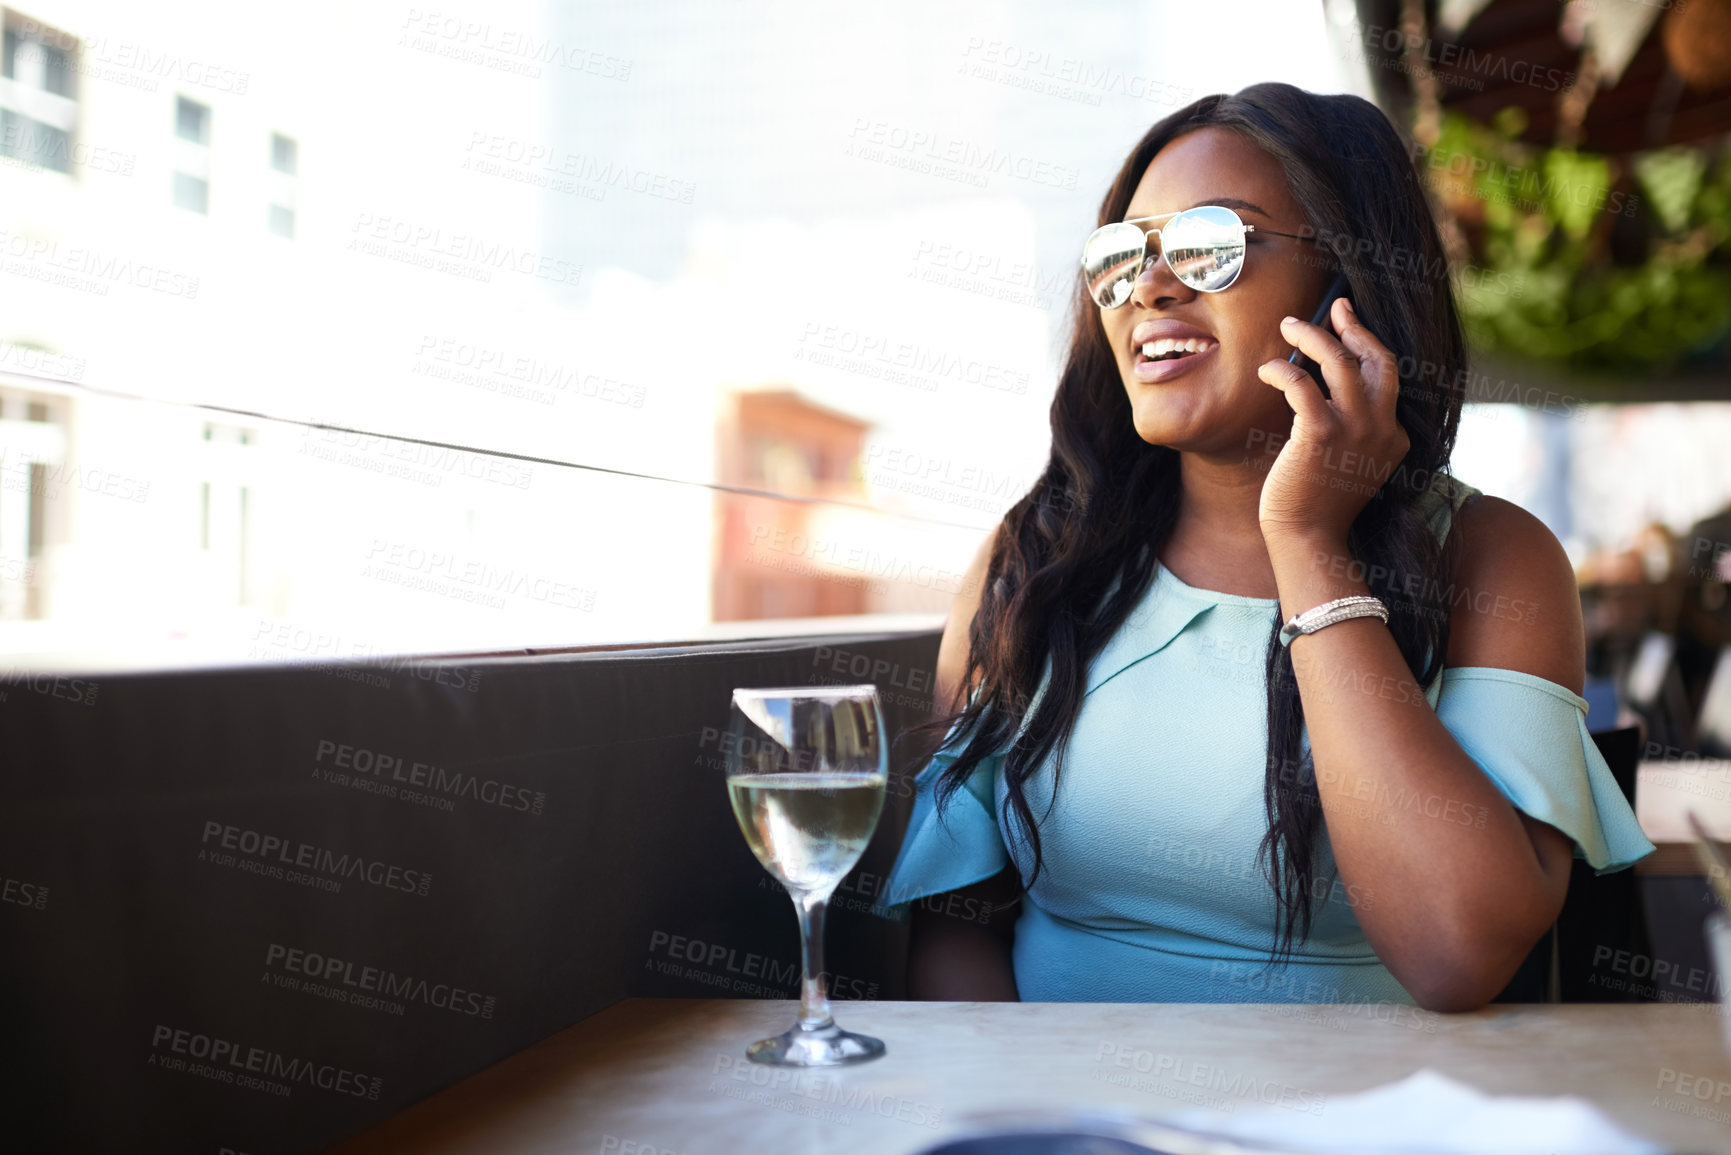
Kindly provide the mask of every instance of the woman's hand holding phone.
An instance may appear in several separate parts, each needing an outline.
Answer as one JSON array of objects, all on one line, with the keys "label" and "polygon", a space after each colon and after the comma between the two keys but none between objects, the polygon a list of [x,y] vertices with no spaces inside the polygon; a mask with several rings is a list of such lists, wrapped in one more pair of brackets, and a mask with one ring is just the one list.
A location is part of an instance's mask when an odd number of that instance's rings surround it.
[{"label": "woman's hand holding phone", "polygon": [[1290,360],[1272,360],[1259,367],[1259,378],[1283,392],[1295,415],[1291,433],[1270,469],[1261,492],[1258,520],[1271,551],[1278,545],[1344,550],[1349,526],[1406,455],[1411,442],[1395,418],[1399,381],[1395,356],[1359,321],[1349,297],[1331,302],[1328,319],[1335,331],[1288,316],[1281,323],[1282,338],[1319,367],[1318,380]]}]

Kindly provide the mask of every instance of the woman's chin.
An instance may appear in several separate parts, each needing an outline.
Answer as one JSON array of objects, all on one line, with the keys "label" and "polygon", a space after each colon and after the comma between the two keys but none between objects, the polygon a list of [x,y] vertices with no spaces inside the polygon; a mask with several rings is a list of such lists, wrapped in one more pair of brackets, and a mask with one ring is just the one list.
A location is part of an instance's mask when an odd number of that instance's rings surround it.
[{"label": "woman's chin", "polygon": [[1189,407],[1172,405],[1172,399],[1144,395],[1133,399],[1132,405],[1133,423],[1139,437],[1145,442],[1152,445],[1178,446],[1188,441],[1195,430],[1192,415],[1182,411]]},{"label": "woman's chin", "polygon": [[1139,438],[1151,446],[1162,446],[1178,450],[1185,449],[1186,439],[1177,428],[1169,423],[1152,424],[1137,422],[1135,427]]}]

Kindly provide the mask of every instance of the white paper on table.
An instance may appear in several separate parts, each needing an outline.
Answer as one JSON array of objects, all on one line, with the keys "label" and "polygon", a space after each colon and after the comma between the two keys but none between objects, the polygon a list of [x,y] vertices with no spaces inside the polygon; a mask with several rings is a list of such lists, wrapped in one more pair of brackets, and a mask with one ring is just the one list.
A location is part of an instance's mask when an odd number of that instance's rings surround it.
[{"label": "white paper on table", "polygon": [[1283,1149],[1340,1152],[1399,1152],[1415,1155],[1662,1155],[1664,1149],[1625,1131],[1590,1101],[1574,1096],[1548,1097],[1492,1096],[1435,1071],[1424,1069],[1399,1082],[1353,1094],[1328,1096],[1324,1109],[1313,1114],[1271,1107],[1239,1114],[1210,1109],[1187,1110],[1162,1117],[1173,1125],[1246,1141],[1257,1141]]}]

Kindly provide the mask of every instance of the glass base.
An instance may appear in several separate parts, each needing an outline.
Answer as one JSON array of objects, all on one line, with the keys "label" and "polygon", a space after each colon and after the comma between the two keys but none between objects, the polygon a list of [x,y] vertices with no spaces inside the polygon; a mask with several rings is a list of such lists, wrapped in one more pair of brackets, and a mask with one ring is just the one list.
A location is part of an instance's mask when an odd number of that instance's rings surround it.
[{"label": "glass base", "polygon": [[810,1028],[798,1024],[783,1034],[756,1042],[745,1050],[751,1062],[767,1065],[797,1067],[822,1067],[863,1063],[882,1056],[887,1052],[884,1043],[878,1039],[842,1030],[832,1020],[822,1026]]}]

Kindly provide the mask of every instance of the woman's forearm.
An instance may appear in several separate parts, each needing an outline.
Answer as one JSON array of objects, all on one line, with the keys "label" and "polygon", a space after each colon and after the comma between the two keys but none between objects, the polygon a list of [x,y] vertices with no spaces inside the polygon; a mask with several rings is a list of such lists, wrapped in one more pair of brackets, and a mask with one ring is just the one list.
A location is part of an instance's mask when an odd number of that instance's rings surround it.
[{"label": "woman's forearm", "polygon": [[[1480,1005],[1492,997],[1556,914],[1568,866],[1559,884],[1554,860],[1547,865],[1523,819],[1436,717],[1385,624],[1373,618],[1345,621],[1293,640],[1291,657],[1310,739],[1318,793],[1343,889],[1314,896],[1324,901],[1348,901],[1378,955],[1409,991],[1436,1010]],[[1370,592],[1366,584],[1314,559],[1348,555],[1344,543],[1311,541],[1270,544],[1284,619],[1335,598]]]},{"label": "woman's forearm", "polygon": [[936,915],[917,919],[910,940],[908,988],[911,999],[943,1001],[1019,1001],[1009,948],[1002,939],[988,931],[954,925],[940,925],[946,916]]},{"label": "woman's forearm", "polygon": [[1013,966],[1014,923],[1019,913],[1019,878],[1010,866],[996,876],[957,890],[953,902],[922,901],[914,905],[910,930],[908,973],[909,997],[918,1000],[955,1001],[1019,1001]]}]

